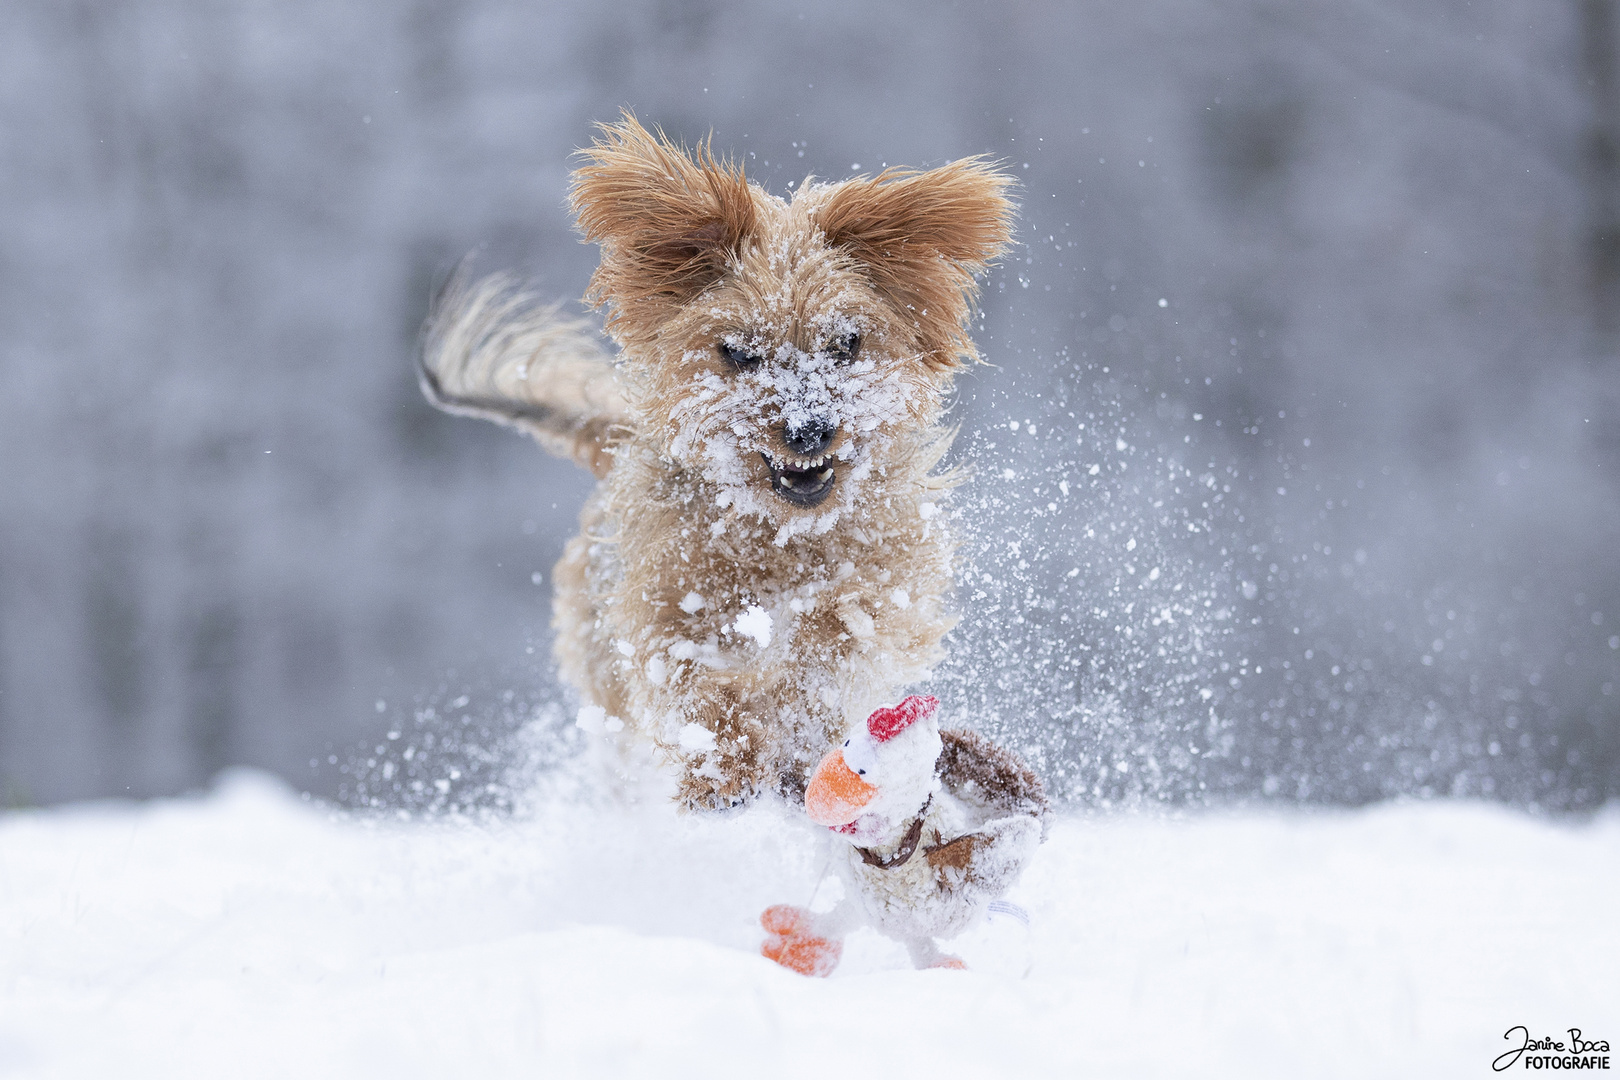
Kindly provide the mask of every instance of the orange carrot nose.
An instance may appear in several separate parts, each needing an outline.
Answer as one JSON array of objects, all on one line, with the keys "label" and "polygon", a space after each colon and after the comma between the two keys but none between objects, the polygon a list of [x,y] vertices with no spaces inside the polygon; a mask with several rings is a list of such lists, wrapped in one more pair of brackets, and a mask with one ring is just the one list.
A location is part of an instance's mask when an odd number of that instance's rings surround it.
[{"label": "orange carrot nose", "polygon": [[841,748],[835,748],[820,761],[805,791],[806,809],[811,819],[819,824],[831,827],[849,824],[858,816],[860,810],[876,796],[878,790],[851,770],[844,759]]}]

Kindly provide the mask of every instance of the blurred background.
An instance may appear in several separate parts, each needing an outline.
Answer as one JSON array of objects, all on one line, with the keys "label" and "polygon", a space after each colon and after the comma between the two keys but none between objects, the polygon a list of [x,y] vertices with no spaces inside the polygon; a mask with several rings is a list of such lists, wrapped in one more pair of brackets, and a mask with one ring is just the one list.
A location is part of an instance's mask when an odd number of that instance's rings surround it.
[{"label": "blurred background", "polygon": [[964,618],[938,686],[955,716],[1018,744],[1070,802],[1297,800],[1352,804],[1396,795],[1492,797],[1531,807],[1580,810],[1620,794],[1620,21],[1614,0],[1159,0],[1083,3],[418,0],[414,2],[9,0],[0,10],[0,767],[0,805],[184,792],[233,763],[272,768],[303,789],[356,802],[426,806],[494,790],[513,761],[568,754],[578,741],[548,658],[549,573],[589,486],[583,474],[501,429],[433,413],[415,388],[412,351],[433,285],[469,250],[479,270],[518,269],[559,300],[580,296],[594,262],[562,206],[571,153],[624,106],[689,143],[710,134],[765,186],[990,153],[1022,179],[1021,248],[987,280],[979,337],[990,364],[960,382]]}]

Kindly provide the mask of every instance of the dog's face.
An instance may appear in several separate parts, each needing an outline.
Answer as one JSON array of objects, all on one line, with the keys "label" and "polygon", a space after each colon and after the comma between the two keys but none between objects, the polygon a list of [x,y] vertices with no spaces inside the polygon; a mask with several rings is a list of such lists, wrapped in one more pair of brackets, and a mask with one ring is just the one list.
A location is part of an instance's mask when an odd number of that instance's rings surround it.
[{"label": "dog's face", "polygon": [[699,471],[715,487],[718,504],[774,524],[782,541],[796,534],[826,531],[868,489],[867,478],[892,466],[894,456],[914,449],[903,436],[928,428],[938,416],[951,371],[926,364],[911,336],[897,328],[895,314],[851,260],[828,247],[808,222],[804,208],[782,204],[765,208],[759,232],[746,241],[725,275],[693,301],[671,311],[650,343],[626,353],[641,419],[669,457]]},{"label": "dog's face", "polygon": [[715,488],[717,504],[774,525],[778,542],[831,528],[901,456],[922,453],[956,369],[976,355],[967,334],[974,278],[1008,241],[1011,205],[1003,193],[1011,181],[980,162],[962,162],[927,172],[804,186],[787,202],[748,184],[739,169],[715,161],[704,149],[691,157],[626,118],[588,152],[593,162],[576,172],[573,200],[586,236],[602,244],[602,263],[593,282],[593,298],[612,307],[608,327],[619,343],[639,426],[672,459],[699,472]]}]

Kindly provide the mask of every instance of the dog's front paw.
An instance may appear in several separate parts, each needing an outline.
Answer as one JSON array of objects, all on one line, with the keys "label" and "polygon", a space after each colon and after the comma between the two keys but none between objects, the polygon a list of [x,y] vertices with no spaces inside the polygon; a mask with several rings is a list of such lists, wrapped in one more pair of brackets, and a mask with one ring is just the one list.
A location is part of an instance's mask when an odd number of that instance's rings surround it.
[{"label": "dog's front paw", "polygon": [[683,809],[701,812],[723,812],[741,809],[751,802],[758,793],[756,785],[736,777],[725,779],[717,779],[689,768],[679,782],[676,799]]},{"label": "dog's front paw", "polygon": [[685,810],[714,811],[741,810],[765,789],[765,777],[757,763],[744,753],[726,753],[722,747],[687,760],[676,793],[676,800]]},{"label": "dog's front paw", "polygon": [[709,812],[734,810],[743,806],[768,789],[775,773],[767,769],[761,749],[766,743],[765,732],[749,720],[736,703],[722,697],[697,710],[669,746],[671,763],[680,770],[675,800],[685,810]]}]

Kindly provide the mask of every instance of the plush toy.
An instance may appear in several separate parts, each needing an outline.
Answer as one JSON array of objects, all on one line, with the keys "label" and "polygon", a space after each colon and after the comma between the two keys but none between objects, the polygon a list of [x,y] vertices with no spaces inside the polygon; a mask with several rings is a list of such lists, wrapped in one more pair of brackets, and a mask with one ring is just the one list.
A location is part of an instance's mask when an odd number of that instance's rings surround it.
[{"label": "plush toy", "polygon": [[893,707],[878,709],[818,764],[804,795],[809,817],[834,832],[834,859],[846,883],[846,898],[830,912],[816,913],[791,905],[774,905],[760,917],[768,935],[761,953],[794,971],[821,977],[831,973],[841,957],[843,936],[863,921],[906,945],[916,967],[964,967],[959,959],[941,952],[934,939],[954,937],[972,925],[1014,882],[1043,836],[1048,806],[1040,780],[1017,756],[966,729],[939,731],[935,717],[938,704],[934,697],[912,696]]}]

